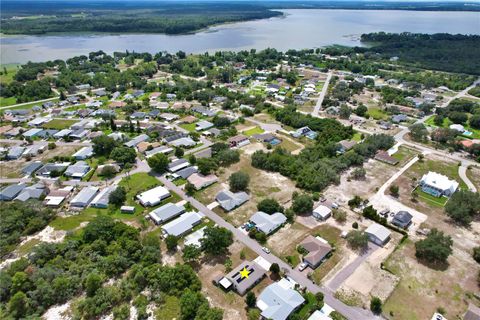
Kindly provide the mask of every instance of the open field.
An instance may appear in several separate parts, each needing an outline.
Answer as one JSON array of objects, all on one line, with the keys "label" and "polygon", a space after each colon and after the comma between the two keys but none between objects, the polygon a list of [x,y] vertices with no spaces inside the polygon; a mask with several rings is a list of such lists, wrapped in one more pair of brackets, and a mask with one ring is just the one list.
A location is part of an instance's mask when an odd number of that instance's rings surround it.
[{"label": "open field", "polygon": [[48,129],[53,129],[60,130],[69,128],[72,125],[77,122],[78,122],[78,120],[60,119],[54,119],[44,124],[42,127]]},{"label": "open field", "polygon": [[[24,105],[7,108],[4,109],[6,110],[11,109],[9,110],[24,109],[30,109],[37,105],[41,105],[43,103],[33,102],[32,103],[28,103]],[[59,98],[53,98],[48,101],[50,101],[55,102],[59,100]],[[16,103],[12,103],[8,105],[15,104]]]},{"label": "open field", "polygon": [[234,225],[239,226],[248,221],[249,217],[257,211],[256,207],[258,202],[265,198],[270,197],[275,198],[281,205],[289,207],[293,191],[299,191],[291,180],[277,173],[268,172],[251,167],[249,154],[253,153],[256,149],[264,149],[261,143],[253,143],[242,148],[240,162],[233,165],[227,168],[221,168],[217,174],[219,178],[219,182],[214,184],[203,190],[196,193],[195,197],[203,203],[207,205],[214,201],[216,194],[223,189],[228,189],[228,179],[232,173],[239,171],[243,171],[250,175],[249,193],[251,197],[248,202],[228,213],[223,212],[222,208],[215,208],[214,211],[220,214],[228,221]]},{"label": "open field", "polygon": [[[0,76],[0,83],[7,84],[13,81],[13,78],[17,72],[17,68],[19,67],[19,64],[1,64],[0,66],[0,70],[2,73]],[[5,73],[4,71],[6,70],[7,72]]]},{"label": "open field", "polygon": [[257,134],[261,134],[264,133],[264,130],[257,126],[257,127],[252,128],[245,131],[242,133],[249,137]]},{"label": "open field", "polygon": [[[469,131],[473,133],[470,135],[462,135],[465,137],[472,139],[480,139],[480,129],[477,129],[470,127],[468,120],[463,126],[466,131]],[[427,125],[434,128],[438,127],[434,122],[434,117],[436,116],[432,116],[426,120],[425,123]],[[447,128],[452,124],[453,124],[450,119],[446,118],[445,118],[441,126],[441,127],[446,128]]]},{"label": "open field", "polygon": [[480,168],[476,167],[472,167],[467,170],[467,176],[475,186],[478,189],[476,190],[480,190]]},{"label": "open field", "polygon": [[0,97],[0,107],[4,107],[16,104],[17,101],[15,97],[7,97],[9,98]]}]

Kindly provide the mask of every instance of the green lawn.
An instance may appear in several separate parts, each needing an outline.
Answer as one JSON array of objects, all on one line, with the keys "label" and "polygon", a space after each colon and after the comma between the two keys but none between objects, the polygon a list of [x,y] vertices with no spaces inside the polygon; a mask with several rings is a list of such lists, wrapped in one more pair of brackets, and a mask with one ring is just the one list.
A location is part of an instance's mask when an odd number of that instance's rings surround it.
[{"label": "green lawn", "polygon": [[434,206],[440,207],[444,207],[449,198],[445,197],[436,197],[429,194],[423,191],[420,188],[416,188],[413,192],[417,194],[419,199],[422,201]]},{"label": "green lawn", "polygon": [[464,190],[468,190],[468,187],[460,177],[458,173],[458,165],[455,163],[450,163],[439,161],[432,160],[428,159],[424,159],[423,161],[418,161],[407,171],[414,172],[417,179],[420,180],[423,175],[431,171],[442,174],[458,182],[460,187]]},{"label": "green lawn", "polygon": [[155,312],[156,319],[169,320],[173,320],[180,319],[180,302],[178,298],[174,296],[166,296],[164,302]]},{"label": "green lawn", "polygon": [[62,119],[54,119],[48,122],[43,125],[43,128],[49,129],[53,129],[60,130],[68,128],[75,123],[79,121],[78,120]]},{"label": "green lawn", "polygon": [[[5,110],[12,109],[10,110],[21,109],[30,109],[34,107],[35,105],[39,105],[39,106],[43,103],[36,102],[32,102],[24,105],[12,107],[10,108],[5,108]],[[55,102],[59,100],[59,98],[51,98],[49,101]]]},{"label": "green lawn", "polygon": [[388,117],[387,113],[383,110],[379,108],[375,107],[372,107],[368,108],[368,113],[373,119],[378,120],[384,120],[388,118]]},{"label": "green lawn", "polygon": [[196,124],[194,123],[189,124],[183,123],[184,124],[180,124],[180,127],[190,132],[195,132],[196,130],[195,131],[196,127]]},{"label": "green lawn", "polygon": [[399,163],[398,167],[400,167],[407,162],[413,158],[413,157],[418,153],[413,150],[412,149],[401,146],[397,149],[399,150],[391,156],[399,161]]},{"label": "green lawn", "polygon": [[[480,130],[478,129],[471,128],[467,120],[467,123],[463,124],[463,127],[468,131],[472,132],[472,135],[466,136],[468,135],[461,135],[467,138],[476,139],[480,139]],[[434,120],[435,116],[430,116],[425,122],[425,124],[429,126],[434,128],[438,127],[434,122]],[[441,126],[441,127],[446,128],[448,128],[452,123],[450,119],[446,118],[445,118]]]},{"label": "green lawn", "polygon": [[362,140],[362,133],[358,132],[355,132],[355,133],[352,138],[353,141],[357,141],[358,142]]},{"label": "green lawn", "polygon": [[[17,71],[17,66],[18,68],[19,64],[3,64],[1,65],[0,66],[0,70],[2,73],[2,75],[0,75],[0,83],[7,84],[13,81],[13,77],[14,77]],[[7,74],[4,74],[4,71],[6,68]]]},{"label": "green lawn", "polygon": [[261,134],[264,133],[264,130],[257,126],[258,127],[255,127],[245,131],[243,131],[243,135],[244,134],[247,136],[252,136],[257,134]]},{"label": "green lawn", "polygon": [[16,99],[15,97],[3,98],[5,97],[0,97],[0,107],[5,107],[7,106],[16,104]]},{"label": "green lawn", "polygon": [[308,292],[303,295],[306,301],[305,302],[302,306],[296,313],[299,317],[299,319],[307,319],[310,314],[314,311],[315,311],[316,302],[316,298],[314,294],[309,292]]}]

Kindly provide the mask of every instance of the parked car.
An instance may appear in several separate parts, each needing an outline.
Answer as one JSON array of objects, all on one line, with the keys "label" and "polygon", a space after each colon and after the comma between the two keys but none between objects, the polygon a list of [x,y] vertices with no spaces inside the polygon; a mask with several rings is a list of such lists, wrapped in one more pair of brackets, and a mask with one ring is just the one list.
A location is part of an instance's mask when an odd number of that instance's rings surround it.
[{"label": "parked car", "polygon": [[262,249],[265,253],[270,254],[271,251],[266,247],[262,247]]},{"label": "parked car", "polygon": [[307,265],[305,262],[302,262],[299,266],[298,268],[300,272],[301,271],[302,271],[306,269]]}]

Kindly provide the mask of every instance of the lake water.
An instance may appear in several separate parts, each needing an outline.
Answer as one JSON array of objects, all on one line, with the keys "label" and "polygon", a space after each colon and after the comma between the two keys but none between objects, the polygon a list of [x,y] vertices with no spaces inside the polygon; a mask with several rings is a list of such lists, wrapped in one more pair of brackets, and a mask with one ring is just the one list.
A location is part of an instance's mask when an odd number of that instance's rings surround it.
[{"label": "lake water", "polygon": [[349,45],[360,45],[359,36],[363,33],[383,31],[393,32],[442,33],[480,34],[480,12],[440,12],[400,11],[296,9],[294,10],[282,10],[286,16],[275,18],[215,26],[196,34],[178,35],[148,34],[79,34],[28,36],[2,36],[0,42],[0,58],[2,63],[24,63],[28,61],[43,61],[57,59],[65,59],[76,55],[87,54],[92,51],[102,50],[109,53],[116,51],[156,52],[165,50],[171,52],[182,50],[188,53],[201,53],[206,51],[229,50],[276,48],[280,50],[312,48],[334,44]]}]

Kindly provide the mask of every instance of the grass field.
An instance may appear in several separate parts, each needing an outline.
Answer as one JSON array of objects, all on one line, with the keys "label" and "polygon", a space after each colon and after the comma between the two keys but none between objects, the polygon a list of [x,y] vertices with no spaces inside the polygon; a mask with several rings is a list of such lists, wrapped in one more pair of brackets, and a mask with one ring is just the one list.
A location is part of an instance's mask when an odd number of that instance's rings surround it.
[{"label": "grass field", "polygon": [[180,317],[180,302],[178,298],[174,296],[166,296],[163,304],[157,309],[155,313],[156,319],[173,320],[179,319]]},{"label": "grass field", "polygon": [[[26,109],[30,109],[34,107],[36,105],[40,105],[43,103],[36,102],[32,102],[24,105],[12,107],[10,108],[6,108],[3,110],[7,110]],[[52,98],[48,100],[54,102],[55,102],[59,100],[59,98]]]},{"label": "grass field", "polygon": [[15,97],[3,98],[5,97],[0,97],[0,107],[4,107],[16,104],[16,100],[17,101]]},{"label": "grass field", "polygon": [[379,108],[375,107],[371,107],[369,108],[368,109],[368,113],[373,119],[378,120],[384,120],[388,118],[388,116],[386,112]]},{"label": "grass field", "polygon": [[190,132],[195,132],[196,130],[195,131],[196,127],[196,124],[194,123],[189,124],[183,123],[185,124],[180,124],[180,127]]},{"label": "grass field", "polygon": [[243,135],[244,134],[249,137],[257,134],[261,134],[264,133],[264,130],[257,126],[258,127],[255,127],[245,131],[243,131]]},{"label": "grass field", "polygon": [[412,149],[401,146],[397,149],[399,150],[391,156],[399,161],[399,164],[396,166],[400,167],[402,166],[413,158],[413,157],[418,153],[413,150]]},{"label": "grass field", "polygon": [[43,128],[49,129],[53,129],[60,130],[68,128],[73,124],[79,121],[76,120],[62,119],[54,119],[48,122],[43,125]]},{"label": "grass field", "polygon": [[[480,139],[480,130],[478,129],[471,128],[468,122],[464,124],[463,123],[463,127],[468,131],[472,132],[472,135],[462,135],[465,137],[473,139]],[[434,117],[436,116],[430,116],[425,122],[425,124],[431,127],[437,128],[438,127],[434,122]],[[449,118],[445,118],[441,126],[441,127],[446,128],[448,128],[452,123]]]},{"label": "grass field", "polygon": [[467,190],[468,188],[467,186],[460,177],[458,173],[458,166],[456,163],[437,161],[429,159],[425,159],[422,161],[418,161],[407,171],[414,172],[419,181],[423,175],[431,171],[442,174],[458,182],[462,189]]},{"label": "grass field", "polygon": [[[19,64],[3,64],[1,65],[0,66],[0,70],[2,73],[2,75],[0,75],[0,83],[7,84],[13,81],[13,77],[14,77],[17,71]],[[4,75],[4,71],[6,68],[7,73],[5,74]]]},{"label": "grass field", "polygon": [[431,205],[440,207],[444,207],[448,200],[448,198],[444,197],[435,197],[423,191],[419,188],[416,188],[413,192],[417,194],[419,199],[422,201],[426,202]]}]

